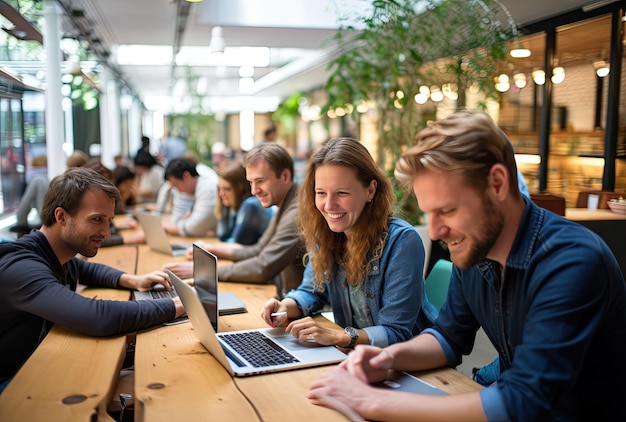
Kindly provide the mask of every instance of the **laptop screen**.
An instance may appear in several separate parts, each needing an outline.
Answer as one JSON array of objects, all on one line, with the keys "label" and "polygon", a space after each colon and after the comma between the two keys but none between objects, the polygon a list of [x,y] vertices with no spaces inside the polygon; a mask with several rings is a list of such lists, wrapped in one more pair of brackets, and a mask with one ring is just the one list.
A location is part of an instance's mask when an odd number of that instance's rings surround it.
[{"label": "laptop screen", "polygon": [[195,244],[193,246],[193,268],[194,286],[198,296],[204,307],[206,313],[210,320],[216,333],[218,330],[218,310],[217,287],[217,258],[209,252]]}]

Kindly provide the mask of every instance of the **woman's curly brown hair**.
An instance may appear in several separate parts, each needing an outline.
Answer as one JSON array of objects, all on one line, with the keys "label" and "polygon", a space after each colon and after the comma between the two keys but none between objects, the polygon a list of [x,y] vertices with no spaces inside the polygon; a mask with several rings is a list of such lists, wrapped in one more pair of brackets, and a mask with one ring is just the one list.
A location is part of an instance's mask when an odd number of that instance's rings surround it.
[{"label": "woman's curly brown hair", "polygon": [[[346,278],[351,285],[356,286],[365,279],[369,263],[382,253],[395,198],[390,181],[385,174],[377,165],[368,151],[359,141],[349,138],[335,138],[324,144],[310,159],[304,181],[299,193],[299,217],[301,230],[305,240],[308,256],[312,260],[316,289],[324,290],[324,283],[332,274],[333,264],[336,262],[344,265]],[[315,203],[315,175],[317,168],[324,165],[333,165],[344,166],[354,170],[356,177],[364,187],[369,186],[372,180],[376,180],[377,187],[371,202],[367,203],[358,220],[352,228],[349,240],[345,234],[331,231],[324,217],[317,209]]]}]

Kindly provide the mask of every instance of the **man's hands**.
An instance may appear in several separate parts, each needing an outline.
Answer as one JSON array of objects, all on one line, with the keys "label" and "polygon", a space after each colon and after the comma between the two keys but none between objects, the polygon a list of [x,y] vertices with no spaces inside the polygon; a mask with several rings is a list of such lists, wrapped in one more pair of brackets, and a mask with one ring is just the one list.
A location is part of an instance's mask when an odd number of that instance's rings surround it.
[{"label": "man's hands", "polygon": [[161,286],[167,290],[171,290],[172,286],[171,282],[167,274],[164,271],[156,270],[149,273],[141,275],[133,275],[126,273],[119,278],[119,286],[133,290],[144,291],[152,290],[156,286],[160,287]]}]

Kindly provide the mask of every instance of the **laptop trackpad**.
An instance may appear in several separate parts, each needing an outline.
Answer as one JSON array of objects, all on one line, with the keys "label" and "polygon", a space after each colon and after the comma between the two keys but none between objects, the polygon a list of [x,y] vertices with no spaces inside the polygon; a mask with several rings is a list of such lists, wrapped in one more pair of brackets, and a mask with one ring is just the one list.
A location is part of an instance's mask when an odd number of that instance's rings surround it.
[{"label": "laptop trackpad", "polygon": [[289,333],[286,333],[284,327],[277,327],[275,328],[265,330],[265,333],[282,346],[291,352],[300,356],[309,354],[314,355],[319,354],[321,348],[325,348],[329,347],[313,342],[302,342]]}]

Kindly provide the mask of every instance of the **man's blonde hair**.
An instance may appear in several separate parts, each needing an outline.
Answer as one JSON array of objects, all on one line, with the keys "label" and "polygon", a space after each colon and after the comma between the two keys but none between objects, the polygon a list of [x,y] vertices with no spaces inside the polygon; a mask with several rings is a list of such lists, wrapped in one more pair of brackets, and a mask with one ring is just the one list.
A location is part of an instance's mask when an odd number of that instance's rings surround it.
[{"label": "man's blonde hair", "polygon": [[403,153],[395,168],[395,177],[405,187],[410,188],[414,177],[422,171],[437,172],[459,172],[468,185],[480,191],[487,187],[487,176],[495,163],[505,165],[509,175],[509,186],[513,195],[520,196],[517,177],[517,171],[512,144],[504,133],[487,114],[481,112],[459,111],[444,119],[431,123],[416,135],[416,144]]}]

